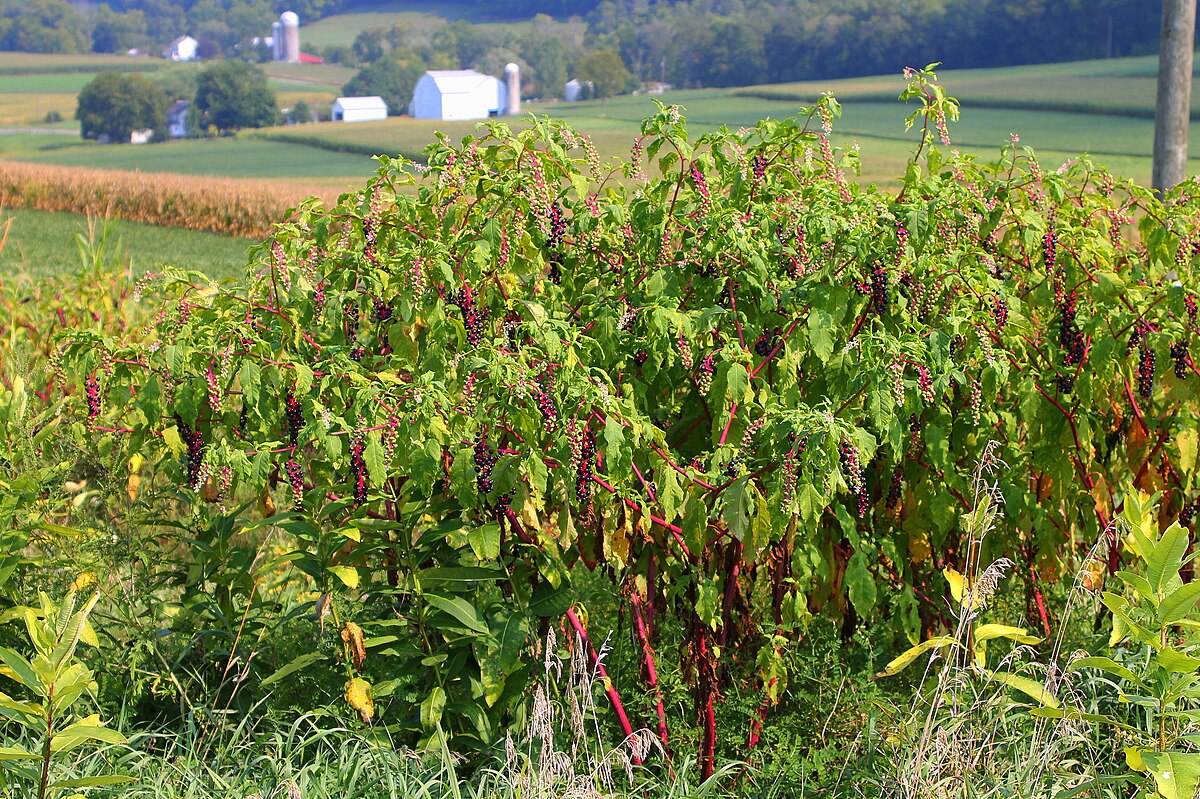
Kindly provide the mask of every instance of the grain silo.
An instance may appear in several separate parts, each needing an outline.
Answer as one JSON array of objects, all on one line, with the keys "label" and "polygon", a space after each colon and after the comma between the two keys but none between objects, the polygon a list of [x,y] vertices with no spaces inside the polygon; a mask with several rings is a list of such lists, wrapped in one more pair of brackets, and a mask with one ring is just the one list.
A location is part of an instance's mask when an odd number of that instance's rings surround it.
[{"label": "grain silo", "polygon": [[282,60],[288,63],[300,63],[299,20],[297,14],[291,11],[284,11],[279,18],[283,31],[283,37]]},{"label": "grain silo", "polygon": [[282,24],[279,20],[272,22],[271,31],[271,39],[272,61],[283,61],[283,33]]},{"label": "grain silo", "polygon": [[514,63],[508,63],[505,68],[505,87],[506,93],[504,115],[520,115],[520,77],[519,66]]}]

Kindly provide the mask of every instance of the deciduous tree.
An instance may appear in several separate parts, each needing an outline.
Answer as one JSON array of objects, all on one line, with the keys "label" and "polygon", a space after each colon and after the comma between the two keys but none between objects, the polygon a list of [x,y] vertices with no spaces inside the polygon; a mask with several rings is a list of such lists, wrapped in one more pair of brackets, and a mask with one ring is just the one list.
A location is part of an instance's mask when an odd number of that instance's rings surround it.
[{"label": "deciduous tree", "polygon": [[131,133],[136,130],[158,128],[162,126],[168,101],[166,95],[158,85],[140,74],[103,73],[87,84],[79,94],[75,116],[80,122],[81,135],[87,139],[102,139],[114,142],[129,142]]}]

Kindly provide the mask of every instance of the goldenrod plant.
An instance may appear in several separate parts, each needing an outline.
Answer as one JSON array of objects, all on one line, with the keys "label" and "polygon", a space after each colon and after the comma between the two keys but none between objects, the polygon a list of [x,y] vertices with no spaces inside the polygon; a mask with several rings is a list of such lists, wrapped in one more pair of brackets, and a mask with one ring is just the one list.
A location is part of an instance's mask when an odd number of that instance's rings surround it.
[{"label": "goldenrod plant", "polygon": [[95,594],[77,609],[77,596],[71,592],[58,607],[43,593],[40,612],[30,608],[24,610],[24,619],[35,654],[31,660],[13,649],[0,646],[0,675],[14,681],[34,696],[24,701],[0,692],[0,714],[11,728],[14,724],[23,733],[16,741],[6,741],[0,748],[0,788],[6,797],[28,797],[32,788],[38,799],[73,799],[84,796],[74,789],[119,784],[132,780],[128,776],[107,774],[57,780],[55,764],[70,753],[89,743],[108,745],[124,743],[126,739],[120,732],[105,726],[98,714],[80,715],[73,707],[94,688],[93,672],[74,657],[80,640],[95,638],[86,621],[100,595]]}]

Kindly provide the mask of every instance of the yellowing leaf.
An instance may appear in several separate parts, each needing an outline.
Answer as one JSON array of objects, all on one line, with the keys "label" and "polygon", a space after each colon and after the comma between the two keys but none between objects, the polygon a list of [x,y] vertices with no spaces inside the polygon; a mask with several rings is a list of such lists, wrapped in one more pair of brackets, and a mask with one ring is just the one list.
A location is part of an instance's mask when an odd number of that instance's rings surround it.
[{"label": "yellowing leaf", "polygon": [[367,681],[361,678],[354,678],[346,683],[345,696],[349,705],[359,713],[364,723],[369,723],[374,716],[375,712],[371,686]]},{"label": "yellowing leaf", "polygon": [[1180,459],[1178,464],[1180,471],[1186,475],[1192,471],[1196,464],[1198,448],[1200,441],[1200,431],[1193,427],[1187,427],[1176,436],[1175,442],[1180,454]]},{"label": "yellowing leaf", "polygon": [[944,576],[950,588],[951,594],[955,602],[961,603],[964,592],[967,582],[963,575],[953,568],[948,567],[943,570]]},{"label": "yellowing leaf", "polygon": [[883,670],[875,675],[875,679],[895,675],[904,669],[924,653],[931,650],[940,648],[957,643],[953,636],[945,635],[929,639],[910,648],[887,664]]}]

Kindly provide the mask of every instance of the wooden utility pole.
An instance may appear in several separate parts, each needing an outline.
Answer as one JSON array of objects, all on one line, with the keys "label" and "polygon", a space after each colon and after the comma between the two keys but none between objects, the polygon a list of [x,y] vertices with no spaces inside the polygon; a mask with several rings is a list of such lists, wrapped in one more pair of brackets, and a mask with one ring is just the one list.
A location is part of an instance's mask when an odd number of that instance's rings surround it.
[{"label": "wooden utility pole", "polygon": [[1159,54],[1152,187],[1160,193],[1184,180],[1186,176],[1191,93],[1197,0],[1163,0],[1163,23]]}]

